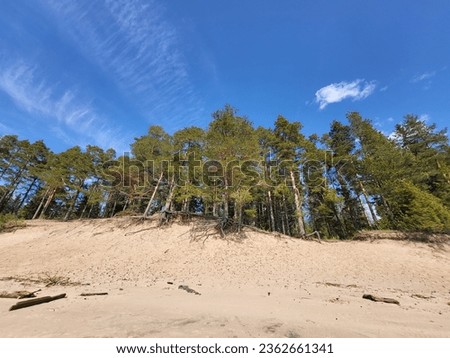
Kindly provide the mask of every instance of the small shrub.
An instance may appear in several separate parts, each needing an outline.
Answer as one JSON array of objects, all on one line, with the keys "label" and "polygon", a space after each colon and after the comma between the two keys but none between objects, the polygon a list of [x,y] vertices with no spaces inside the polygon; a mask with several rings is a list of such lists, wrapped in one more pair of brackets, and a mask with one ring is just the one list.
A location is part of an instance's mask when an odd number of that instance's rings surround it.
[{"label": "small shrub", "polygon": [[0,232],[4,232],[14,230],[18,228],[25,227],[26,225],[24,221],[25,220],[20,219],[16,216],[12,214],[0,214]]}]

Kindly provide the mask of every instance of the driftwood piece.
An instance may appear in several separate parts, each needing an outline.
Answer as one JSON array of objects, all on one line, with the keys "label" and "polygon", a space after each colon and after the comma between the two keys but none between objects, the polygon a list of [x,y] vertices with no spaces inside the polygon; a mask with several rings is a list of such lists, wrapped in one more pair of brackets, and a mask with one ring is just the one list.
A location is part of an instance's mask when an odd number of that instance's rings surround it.
[{"label": "driftwood piece", "polygon": [[10,307],[9,311],[20,309],[40,304],[45,303],[64,298],[67,297],[65,293],[62,294],[54,296],[47,296],[28,300],[19,302],[14,305]]},{"label": "driftwood piece", "polygon": [[429,300],[430,299],[436,298],[433,296],[427,296],[419,294],[412,294],[411,297],[416,298]]},{"label": "driftwood piece", "polygon": [[190,288],[189,286],[185,285],[179,285],[178,289],[180,289],[184,290],[189,293],[194,293],[196,295],[201,295],[200,293]]},{"label": "driftwood piece", "polygon": [[10,292],[4,291],[0,292],[0,298],[13,298],[17,299],[30,298],[36,297],[35,293],[36,293],[42,290],[39,289],[37,290],[32,292],[26,291],[18,291]]},{"label": "driftwood piece", "polygon": [[81,293],[80,296],[101,296],[108,295],[108,293],[106,292],[100,292],[98,293]]},{"label": "driftwood piece", "polygon": [[376,296],[369,294],[364,294],[362,298],[365,299],[371,300],[377,302],[382,302],[387,303],[400,305],[399,301],[396,300],[391,298],[385,298]]}]

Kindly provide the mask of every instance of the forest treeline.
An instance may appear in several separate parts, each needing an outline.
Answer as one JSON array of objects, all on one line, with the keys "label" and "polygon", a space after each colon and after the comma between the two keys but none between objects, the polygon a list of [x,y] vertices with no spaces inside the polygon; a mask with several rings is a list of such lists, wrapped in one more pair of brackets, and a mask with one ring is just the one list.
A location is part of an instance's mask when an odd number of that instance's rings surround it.
[{"label": "forest treeline", "polygon": [[345,239],[362,229],[392,229],[410,231],[450,232],[450,150],[447,133],[413,115],[407,115],[389,137],[377,130],[371,121],[354,112],[347,114],[347,122],[332,121],[328,134],[306,136],[302,134],[302,124],[279,116],[271,128],[256,127],[229,105],[214,113],[207,129],[192,126],[169,135],[161,126],[151,126],[146,134],[134,140],[130,152],[117,156],[114,150],[90,145],[83,149],[77,146],[55,154],[41,140],[31,143],[14,135],[0,137],[0,214],[13,214],[26,219],[46,218],[57,219],[106,218],[122,213],[148,215],[162,211],[204,214],[243,224],[298,237],[317,231],[324,237]]}]

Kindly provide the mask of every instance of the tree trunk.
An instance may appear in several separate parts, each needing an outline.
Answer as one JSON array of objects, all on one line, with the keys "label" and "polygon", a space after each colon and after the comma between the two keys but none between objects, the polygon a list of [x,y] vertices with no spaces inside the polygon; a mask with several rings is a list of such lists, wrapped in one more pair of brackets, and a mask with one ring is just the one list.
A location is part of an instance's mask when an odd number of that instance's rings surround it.
[{"label": "tree trunk", "polygon": [[47,189],[44,194],[32,218],[32,220],[36,219],[44,203],[46,197],[50,189]]},{"label": "tree trunk", "polygon": [[301,198],[300,193],[296,185],[293,171],[291,169],[290,174],[291,180],[294,193],[294,197],[296,209],[296,214],[299,232],[300,236],[302,236],[302,237],[306,235],[306,231],[305,230],[301,205]]},{"label": "tree trunk", "polygon": [[376,227],[376,216],[370,203],[368,199],[368,196],[366,191],[362,183],[358,179],[358,183],[365,201],[370,213],[370,218],[368,218],[370,228],[371,227]]},{"label": "tree trunk", "polygon": [[21,207],[22,207],[26,200],[30,192],[34,185],[37,180],[37,178],[33,178],[33,180],[31,184],[29,186],[27,190],[24,195],[23,199],[21,201],[16,210],[16,214]]},{"label": "tree trunk", "polygon": [[129,196],[127,196],[126,199],[124,206],[122,210],[123,211],[125,211],[127,208],[129,204],[130,200]]},{"label": "tree trunk", "polygon": [[82,219],[83,218],[85,213],[88,206],[88,203],[89,199],[88,197],[84,206],[81,214],[80,215],[80,219]]},{"label": "tree trunk", "polygon": [[224,189],[224,193],[222,194],[223,200],[223,218],[226,219],[228,218],[229,214],[228,195],[228,182],[227,177],[225,172],[224,179],[224,185],[225,185]]},{"label": "tree trunk", "polygon": [[172,203],[175,190],[176,186],[174,177],[172,177],[169,193],[167,198],[165,206],[164,205],[163,211],[167,211],[170,210]]},{"label": "tree trunk", "polygon": [[70,217],[71,213],[72,214],[74,206],[75,206],[77,200],[81,190],[77,189],[75,196],[72,202],[69,207],[68,212],[67,210],[66,214],[64,218],[64,221],[67,221]]},{"label": "tree trunk", "polygon": [[111,209],[110,217],[112,218],[114,216],[117,203],[117,200],[115,200],[113,206],[112,211]]},{"label": "tree trunk", "polygon": [[39,217],[39,219],[43,219],[47,210],[51,203],[53,199],[57,189],[55,187],[52,192],[48,197],[44,207]]},{"label": "tree trunk", "polygon": [[237,208],[238,213],[237,217],[238,221],[238,232],[242,231],[241,230],[242,222],[242,205],[238,205]]},{"label": "tree trunk", "polygon": [[276,230],[275,225],[275,221],[273,209],[273,206],[271,192],[269,189],[268,194],[269,211],[270,221],[270,225],[271,231],[275,231]]},{"label": "tree trunk", "polygon": [[281,220],[281,224],[282,232],[285,236],[286,235],[285,224],[285,216],[282,214],[284,214],[282,210],[281,212],[281,216],[280,214],[281,218],[280,218]]},{"label": "tree trunk", "polygon": [[91,218],[91,215],[93,210],[94,204],[91,204],[90,207],[87,218],[89,218],[87,219]]},{"label": "tree trunk", "polygon": [[286,232],[290,237],[291,235],[289,221],[288,211],[286,203],[285,195],[283,193],[283,209],[284,215],[286,222]]},{"label": "tree trunk", "polygon": [[188,202],[189,202],[187,198],[186,197],[183,201],[182,207],[182,211],[184,212],[188,212]]},{"label": "tree trunk", "polygon": [[12,165],[9,163],[6,168],[3,169],[1,174],[0,175],[0,179],[3,178],[4,175],[10,167]]},{"label": "tree trunk", "polygon": [[7,202],[17,188],[20,183],[22,179],[22,175],[28,165],[28,163],[22,167],[15,176],[14,178],[8,187],[12,189],[9,190],[7,189],[2,197],[1,196],[0,203],[0,207],[3,207],[5,202]]},{"label": "tree trunk", "polygon": [[155,187],[149,202],[144,212],[143,216],[146,217],[147,217],[151,207],[151,205],[153,201],[159,186],[164,174],[162,172]]}]

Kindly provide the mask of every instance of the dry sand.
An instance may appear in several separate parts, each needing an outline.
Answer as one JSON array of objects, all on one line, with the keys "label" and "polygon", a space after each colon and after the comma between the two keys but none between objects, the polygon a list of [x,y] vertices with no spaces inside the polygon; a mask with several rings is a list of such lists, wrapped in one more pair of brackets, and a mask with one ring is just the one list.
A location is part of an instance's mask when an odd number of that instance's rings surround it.
[{"label": "dry sand", "polygon": [[[247,231],[247,239],[240,243],[211,238],[204,242],[191,242],[190,231],[192,224],[174,224],[165,228],[156,228],[154,221],[136,222],[126,218],[111,219],[59,222],[38,220],[27,223],[27,227],[14,232],[0,234],[0,291],[43,289],[39,296],[67,293],[67,298],[15,311],[7,311],[16,299],[0,299],[0,337],[450,337],[450,246],[386,240],[321,243],[298,240]],[[361,298],[364,293],[397,299],[400,305],[373,302]],[[45,287],[45,280],[58,276],[66,278],[74,285]],[[107,296],[80,297],[80,293],[109,292]],[[197,295],[178,289],[178,285],[186,285],[202,294]]]}]

